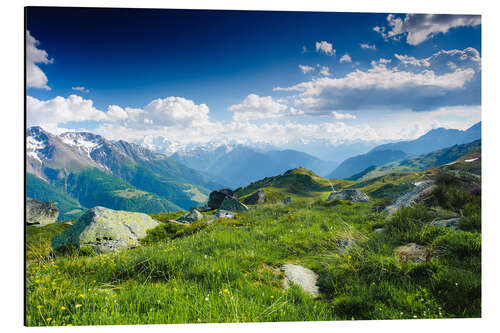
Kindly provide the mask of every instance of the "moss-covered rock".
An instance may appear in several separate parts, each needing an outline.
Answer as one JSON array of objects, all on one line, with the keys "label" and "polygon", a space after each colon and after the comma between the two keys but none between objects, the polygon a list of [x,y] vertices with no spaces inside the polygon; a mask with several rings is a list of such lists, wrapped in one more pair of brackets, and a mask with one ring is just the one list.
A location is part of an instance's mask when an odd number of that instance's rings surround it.
[{"label": "moss-covered rock", "polygon": [[240,212],[247,211],[248,207],[237,200],[238,199],[226,197],[221,204],[219,209],[234,212]]},{"label": "moss-covered rock", "polygon": [[78,248],[91,248],[98,253],[116,251],[125,248],[135,247],[139,245],[139,239],[144,238],[149,230],[154,228],[160,224],[148,215],[141,213],[118,211],[98,206],[87,211],[77,222],[60,234],[52,238],[52,246],[55,250],[74,246]]},{"label": "moss-covered rock", "polygon": [[59,211],[55,204],[51,202],[45,202],[35,199],[30,198],[26,198],[26,225],[33,225],[42,226],[56,222],[59,215]]}]

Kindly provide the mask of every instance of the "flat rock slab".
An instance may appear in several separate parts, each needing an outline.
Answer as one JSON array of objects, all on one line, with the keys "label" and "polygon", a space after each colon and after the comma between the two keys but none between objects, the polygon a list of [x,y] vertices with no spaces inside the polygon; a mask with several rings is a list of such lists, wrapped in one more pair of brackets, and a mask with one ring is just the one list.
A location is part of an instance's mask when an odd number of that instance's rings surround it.
[{"label": "flat rock slab", "polygon": [[388,214],[388,217],[391,217],[395,212],[403,207],[410,207],[414,205],[418,202],[424,197],[432,192],[436,186],[433,181],[421,181],[414,183],[415,187],[395,200],[394,203],[387,207],[383,210]]},{"label": "flat rock slab", "polygon": [[289,289],[290,282],[298,286],[306,292],[314,297],[319,296],[319,289],[316,284],[318,277],[316,273],[309,269],[299,265],[291,264],[286,264],[281,267],[285,275],[284,284],[285,289]]},{"label": "flat rock slab", "polygon": [[459,227],[460,218],[452,218],[450,219],[442,220],[430,222],[429,225],[431,226],[442,227],[451,228],[456,230],[460,230]]},{"label": "flat rock slab", "polygon": [[408,243],[408,244],[397,247],[394,252],[397,258],[398,258],[398,262],[405,262],[410,260],[417,262],[422,262],[426,261],[428,254],[429,256],[429,251],[426,247],[419,245],[415,243]]}]

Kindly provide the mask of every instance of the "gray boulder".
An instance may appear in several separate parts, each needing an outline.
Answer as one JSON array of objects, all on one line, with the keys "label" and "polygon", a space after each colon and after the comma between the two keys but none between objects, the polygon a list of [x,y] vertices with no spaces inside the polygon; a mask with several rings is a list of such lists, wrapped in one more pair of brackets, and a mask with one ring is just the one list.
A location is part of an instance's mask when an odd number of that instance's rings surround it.
[{"label": "gray boulder", "polygon": [[285,277],[283,284],[285,289],[289,288],[290,283],[297,285],[303,290],[314,297],[318,296],[319,292],[318,286],[316,285],[318,277],[316,273],[309,269],[299,265],[291,264],[286,264],[282,266]]},{"label": "gray boulder", "polygon": [[395,200],[391,205],[386,207],[384,210],[388,215],[390,218],[395,212],[403,207],[410,207],[421,201],[426,197],[432,193],[436,186],[433,181],[420,181],[415,183],[413,188],[408,192],[404,194]]},{"label": "gray boulder", "polygon": [[354,202],[367,202],[369,201],[369,197],[363,191],[359,190],[350,189],[346,189],[339,192],[332,192],[328,198],[327,201],[332,201],[336,199],[344,200],[348,200]]},{"label": "gray boulder", "polygon": [[433,250],[417,244],[415,243],[408,243],[408,244],[397,247],[394,252],[399,262],[413,261],[418,262],[422,262],[426,261],[432,257]]},{"label": "gray boulder", "polygon": [[59,214],[58,208],[51,202],[45,202],[35,199],[30,198],[26,198],[26,225],[33,225],[42,226],[56,222]]},{"label": "gray boulder", "polygon": [[460,218],[452,218],[450,219],[434,221],[429,223],[430,226],[443,227],[449,228],[457,230],[460,230],[459,227]]},{"label": "gray boulder", "polygon": [[292,198],[290,197],[286,197],[286,198],[282,200],[282,203],[286,205],[291,203],[292,202]]},{"label": "gray boulder", "polygon": [[234,212],[240,212],[247,211],[248,207],[237,200],[238,199],[226,197],[221,204],[219,208],[220,210],[224,210]]},{"label": "gray boulder", "polygon": [[227,198],[234,198],[234,192],[230,189],[219,189],[221,190],[216,190],[211,192],[206,206],[211,209],[218,209],[226,197]]},{"label": "gray boulder", "polygon": [[218,218],[233,218],[235,217],[235,213],[230,211],[220,209],[216,211],[215,217]]},{"label": "gray boulder", "polygon": [[203,219],[203,215],[196,209],[191,209],[188,213],[178,218],[177,217],[177,221],[187,223],[195,222]]},{"label": "gray boulder", "polygon": [[72,245],[78,248],[91,248],[98,253],[119,251],[121,249],[135,247],[139,245],[139,239],[144,238],[149,230],[161,224],[148,215],[141,213],[122,211],[118,211],[102,207],[94,207],[86,212],[76,223],[69,227],[62,233],[52,238],[52,248],[57,249]]},{"label": "gray boulder", "polygon": [[267,196],[264,190],[258,190],[251,195],[246,198],[245,197],[244,203],[250,205],[254,205],[263,204],[267,202]]}]

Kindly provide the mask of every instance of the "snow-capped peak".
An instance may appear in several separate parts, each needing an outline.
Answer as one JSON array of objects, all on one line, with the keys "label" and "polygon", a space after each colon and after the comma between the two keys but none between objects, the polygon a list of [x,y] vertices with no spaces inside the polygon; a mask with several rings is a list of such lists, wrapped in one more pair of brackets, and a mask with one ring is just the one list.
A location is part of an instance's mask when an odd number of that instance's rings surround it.
[{"label": "snow-capped peak", "polygon": [[90,159],[90,154],[93,150],[102,146],[103,142],[103,138],[97,135],[91,133],[81,132],[67,132],[60,135],[61,140],[66,144],[72,146],[76,147],[80,149],[86,153]]}]

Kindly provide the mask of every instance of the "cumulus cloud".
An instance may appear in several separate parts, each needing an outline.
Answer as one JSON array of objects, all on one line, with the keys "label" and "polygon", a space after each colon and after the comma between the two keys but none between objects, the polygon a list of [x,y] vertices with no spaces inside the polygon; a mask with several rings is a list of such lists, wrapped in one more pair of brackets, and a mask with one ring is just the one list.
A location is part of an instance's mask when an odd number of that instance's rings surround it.
[{"label": "cumulus cloud", "polygon": [[320,74],[324,76],[330,76],[329,69],[329,67],[325,66],[321,66],[320,70]]},{"label": "cumulus cloud", "polygon": [[53,126],[70,122],[97,121],[107,121],[108,117],[105,112],[102,111],[95,108],[92,100],[86,99],[76,95],[71,95],[67,98],[59,96],[52,99],[44,101],[38,99],[27,95],[27,117],[28,125],[44,125]]},{"label": "cumulus cloud", "polygon": [[[371,68],[365,71],[357,69],[343,77],[338,78],[320,77],[288,87],[276,87],[275,90],[282,91],[299,92],[295,97],[295,107],[304,110],[347,110],[370,109],[382,107],[388,107],[398,109],[409,109],[417,111],[428,109],[433,109],[446,105],[469,105],[480,104],[480,75],[475,75],[480,71],[477,63],[481,61],[474,49],[461,50],[445,50],[437,52],[426,60],[430,64],[421,68],[401,69],[397,66],[389,67],[390,59],[380,59],[371,63]],[[411,59],[403,57],[398,57],[401,62],[412,63],[426,63],[421,59]],[[452,58],[458,67],[451,69],[448,63]]]},{"label": "cumulus cloud", "polygon": [[332,111],[331,114],[332,117],[338,120],[349,119],[356,119],[356,116],[348,113],[339,113],[335,111]]},{"label": "cumulus cloud", "polygon": [[375,50],[376,50],[376,45],[372,44],[365,43],[361,43],[359,44],[362,49]]},{"label": "cumulus cloud", "polygon": [[346,62],[347,63],[351,63],[352,61],[351,57],[350,55],[346,53],[347,54],[345,54],[340,58],[339,62],[342,63]]},{"label": "cumulus cloud", "polygon": [[46,51],[38,48],[40,42],[31,35],[30,31],[26,31],[26,83],[28,88],[39,88],[41,89],[50,90],[50,88],[47,84],[48,80],[45,74],[37,64],[49,64],[53,62],[53,59],[49,59],[48,54]]},{"label": "cumulus cloud", "polygon": [[247,121],[257,119],[276,118],[284,115],[284,111],[287,109],[287,105],[275,100],[270,96],[262,97],[255,94],[250,94],[239,104],[231,105],[228,109],[229,111],[234,112],[233,117],[234,121]]},{"label": "cumulus cloud", "polygon": [[82,86],[78,86],[76,87],[72,87],[71,89],[75,91],[83,92],[88,93],[89,91],[90,90]]},{"label": "cumulus cloud", "polygon": [[477,26],[481,24],[481,17],[476,15],[460,15],[438,14],[408,14],[403,18],[390,13],[387,17],[388,28],[381,26],[374,27],[373,30],[380,34],[385,39],[397,39],[406,36],[406,42],[411,45],[417,45],[434,36],[440,33],[446,34],[451,29],[459,27],[473,26]]},{"label": "cumulus cloud", "polygon": [[316,52],[321,52],[331,56],[335,55],[336,51],[333,47],[332,43],[328,43],[327,41],[319,41],[321,42],[316,42],[315,46],[316,48]]},{"label": "cumulus cloud", "polygon": [[299,64],[298,66],[301,71],[305,74],[309,73],[310,72],[314,71],[314,67],[305,65],[301,65]]}]

